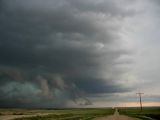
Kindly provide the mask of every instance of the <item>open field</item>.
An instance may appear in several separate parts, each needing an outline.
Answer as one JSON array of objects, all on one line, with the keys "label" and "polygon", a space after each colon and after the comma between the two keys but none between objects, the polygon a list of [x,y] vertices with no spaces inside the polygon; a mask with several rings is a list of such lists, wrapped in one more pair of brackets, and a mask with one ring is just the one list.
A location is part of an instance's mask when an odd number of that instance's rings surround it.
[{"label": "open field", "polygon": [[138,108],[134,107],[136,108],[132,107],[134,108],[119,108],[119,113],[125,115],[133,117],[135,117],[139,118],[143,120],[160,120],[160,107],[144,107],[142,111]]},{"label": "open field", "polygon": [[59,110],[47,109],[32,110],[28,109],[0,109],[0,120],[33,120],[92,120],[92,119],[97,117],[106,116],[110,115],[114,113],[114,109],[109,108],[105,108],[97,109],[99,108],[91,109],[87,108],[89,109],[63,109]]},{"label": "open field", "polygon": [[[160,120],[160,107],[145,107],[141,113],[141,110],[138,108],[134,107],[132,108],[118,108],[115,112],[115,109],[107,108],[90,108],[72,109],[0,109],[0,120],[93,120],[91,119],[98,120],[112,120],[112,119],[116,120],[120,120],[121,117],[122,119],[123,120],[125,119],[130,120],[139,120],[134,117],[141,119],[142,120]],[[131,116],[129,117],[126,116]]]}]

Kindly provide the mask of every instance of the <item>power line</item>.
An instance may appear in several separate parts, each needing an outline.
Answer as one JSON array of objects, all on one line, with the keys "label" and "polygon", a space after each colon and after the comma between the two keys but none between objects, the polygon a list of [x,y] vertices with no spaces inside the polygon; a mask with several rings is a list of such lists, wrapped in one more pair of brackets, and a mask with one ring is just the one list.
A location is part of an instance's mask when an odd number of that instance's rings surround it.
[{"label": "power line", "polygon": [[142,94],[145,94],[140,92],[139,93],[135,93],[139,95],[140,104],[141,112],[142,110],[142,99],[141,98]]}]

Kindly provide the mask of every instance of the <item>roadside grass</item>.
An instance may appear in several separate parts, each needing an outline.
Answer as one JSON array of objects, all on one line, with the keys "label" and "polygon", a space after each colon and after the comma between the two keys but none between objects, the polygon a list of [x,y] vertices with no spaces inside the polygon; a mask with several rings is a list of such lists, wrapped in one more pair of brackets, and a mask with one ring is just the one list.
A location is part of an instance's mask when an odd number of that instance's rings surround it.
[{"label": "roadside grass", "polygon": [[110,115],[114,113],[114,109],[108,108],[83,108],[81,109],[67,109],[55,110],[51,109],[47,110],[38,110],[38,112],[43,113],[50,113],[52,114],[41,116],[43,115],[39,115],[31,117],[17,118],[13,120],[92,120],[92,119],[97,117],[106,116]]},{"label": "roadside grass", "polygon": [[133,117],[135,117],[139,118],[143,120],[160,120],[160,107],[144,107],[142,111],[138,108],[134,107],[132,108],[119,108],[119,113],[125,115]]}]

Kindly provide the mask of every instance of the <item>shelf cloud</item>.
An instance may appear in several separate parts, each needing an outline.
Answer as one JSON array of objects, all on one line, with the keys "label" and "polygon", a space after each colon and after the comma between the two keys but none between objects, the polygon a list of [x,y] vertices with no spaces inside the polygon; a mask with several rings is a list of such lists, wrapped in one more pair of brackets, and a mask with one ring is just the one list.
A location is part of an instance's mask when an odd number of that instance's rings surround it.
[{"label": "shelf cloud", "polygon": [[133,91],[135,83],[132,86],[128,76],[132,71],[132,65],[135,64],[135,59],[132,59],[134,55],[134,49],[126,47],[128,43],[124,40],[125,30],[124,25],[127,26],[126,21],[137,16],[137,11],[131,7],[126,7],[133,3],[129,0],[122,0],[118,1],[114,0],[102,0],[98,1],[94,0],[83,0],[79,1],[71,0],[23,0],[1,0],[0,3],[0,78],[0,106],[5,107],[28,107],[67,107],[72,102],[76,105],[93,105],[92,96],[103,94],[108,94],[125,93]]}]

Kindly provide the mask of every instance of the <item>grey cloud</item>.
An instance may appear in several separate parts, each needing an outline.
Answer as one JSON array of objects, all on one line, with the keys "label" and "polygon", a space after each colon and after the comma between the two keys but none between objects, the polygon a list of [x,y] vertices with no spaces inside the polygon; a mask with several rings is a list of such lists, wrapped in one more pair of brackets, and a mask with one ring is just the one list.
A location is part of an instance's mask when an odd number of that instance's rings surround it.
[{"label": "grey cloud", "polygon": [[[9,0],[2,0],[4,7],[1,6],[0,19],[0,55],[1,57],[0,62],[1,66],[0,75],[0,85],[2,96],[6,93],[7,89],[1,86],[10,86],[14,89],[16,84],[20,86],[31,85],[34,91],[36,91],[36,99],[31,97],[26,103],[23,103],[23,99],[27,98],[27,96],[21,96],[18,88],[15,96],[6,96],[5,98],[1,97],[0,101],[6,101],[5,106],[16,106],[16,104],[24,104],[24,106],[31,105],[36,101],[43,106],[48,106],[48,104],[42,104],[42,101],[47,101],[54,106],[58,106],[61,102],[64,107],[67,100],[71,100],[77,103],[86,105],[91,103],[86,97],[91,94],[109,93],[124,92],[129,91],[132,89],[120,85],[116,82],[124,69],[119,69],[115,67],[116,65],[115,61],[122,55],[130,54],[127,50],[118,48],[115,43],[121,43],[121,38],[118,34],[120,23],[118,25],[112,21],[113,18],[121,21],[125,17],[129,16],[131,13],[118,6],[119,5],[111,1],[92,2],[90,1],[77,1],[67,0],[59,1],[45,0],[47,1],[37,0],[31,1],[17,0],[13,1]],[[104,71],[109,78],[105,78],[102,74]],[[115,72],[116,76],[111,74],[111,70]],[[14,99],[14,101],[10,103],[10,99]],[[8,92],[12,94],[13,90]],[[113,49],[117,47],[117,51]],[[63,100],[60,99],[63,95]],[[122,18],[118,19],[120,15]],[[38,104],[34,105],[38,107]]]},{"label": "grey cloud", "polygon": [[72,4],[71,5],[75,6],[75,9],[77,9],[83,12],[89,12],[102,13],[107,15],[111,15],[113,17],[121,16],[124,17],[129,15],[133,15],[135,13],[131,10],[129,10],[127,11],[123,9],[120,8],[122,7],[118,5],[124,3],[122,2],[126,3],[123,1],[116,2],[114,1],[107,0],[93,1],[95,2],[91,4],[92,0],[84,0],[78,1],[70,0],[68,1]]}]

